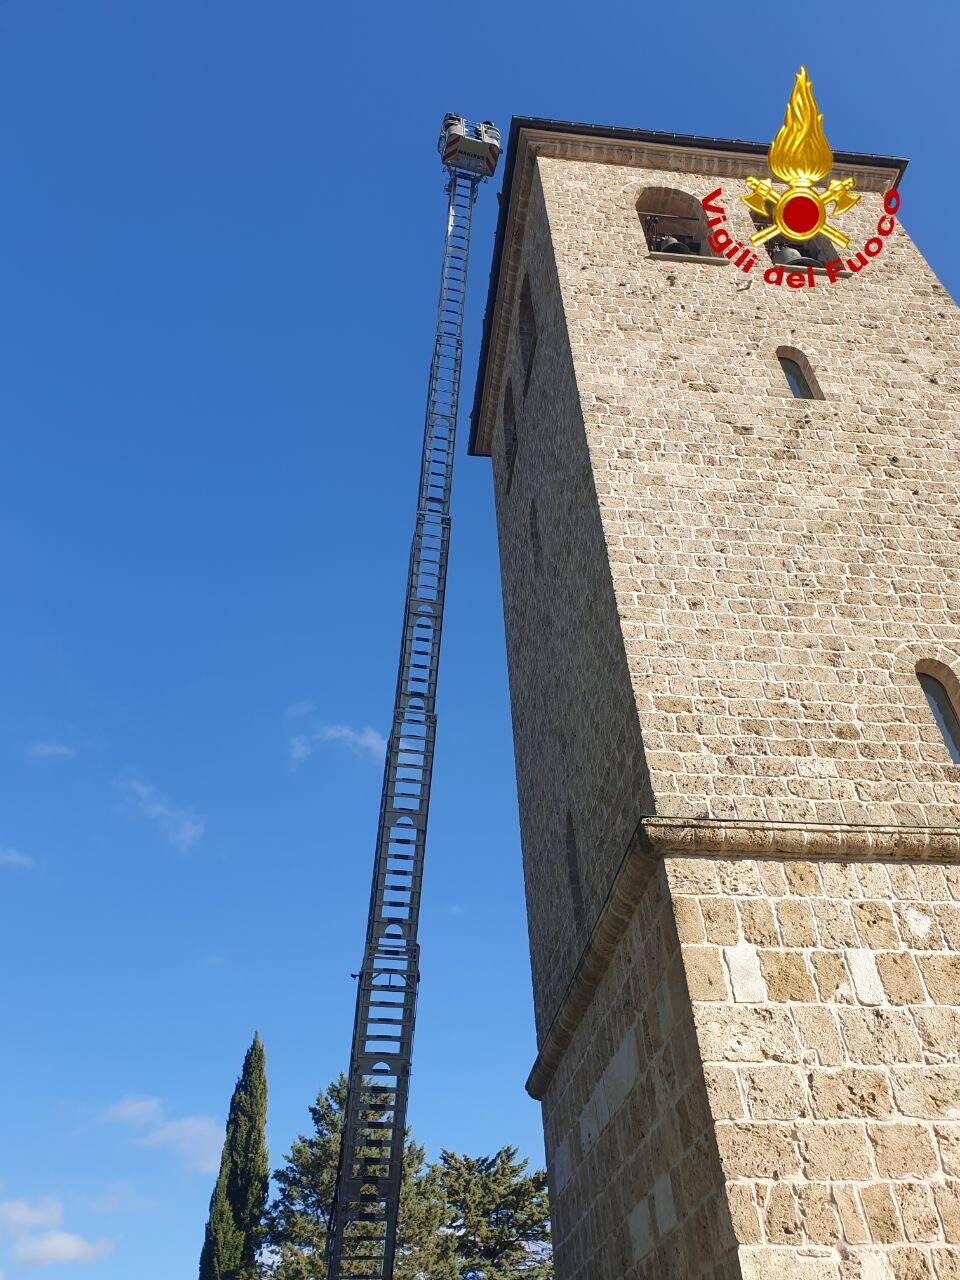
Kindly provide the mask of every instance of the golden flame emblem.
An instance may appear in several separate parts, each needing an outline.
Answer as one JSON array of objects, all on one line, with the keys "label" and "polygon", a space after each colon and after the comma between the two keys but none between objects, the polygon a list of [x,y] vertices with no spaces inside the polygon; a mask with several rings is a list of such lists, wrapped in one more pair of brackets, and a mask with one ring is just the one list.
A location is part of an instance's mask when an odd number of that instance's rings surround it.
[{"label": "golden flame emblem", "polygon": [[818,191],[815,186],[827,176],[833,164],[833,156],[823,130],[823,119],[813,95],[813,88],[805,67],[801,66],[788,102],[783,124],[768,150],[768,164],[772,175],[786,185],[786,192],[778,192],[769,181],[746,178],[749,194],[740,197],[754,212],[772,219],[772,224],[751,235],[751,242],[759,245],[778,233],[793,241],[806,241],[821,233],[840,249],[848,245],[849,237],[827,222],[828,206],[832,205],[834,214],[839,215],[856,204],[861,197],[853,191],[854,179],[833,179],[824,192]]},{"label": "golden flame emblem", "polygon": [[794,186],[811,185],[826,176],[832,166],[833,157],[822,128],[823,116],[818,110],[813,94],[812,85],[804,67],[800,67],[788,104],[783,125],[773,140],[768,153],[768,161],[771,172],[784,183]]}]

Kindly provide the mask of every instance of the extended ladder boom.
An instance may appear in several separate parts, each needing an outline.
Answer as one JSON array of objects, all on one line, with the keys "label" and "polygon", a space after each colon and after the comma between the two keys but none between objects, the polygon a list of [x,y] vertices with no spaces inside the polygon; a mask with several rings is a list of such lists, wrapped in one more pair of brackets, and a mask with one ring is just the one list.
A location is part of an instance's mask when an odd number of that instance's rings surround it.
[{"label": "extended ladder boom", "polygon": [[430,369],[416,519],[410,556],[393,719],[387,747],[364,956],[360,972],[336,1191],[328,1233],[328,1280],[392,1280],[419,969],[418,924],[436,728],[435,706],[450,531],[450,502],[462,351],[462,333],[472,210],[480,181],[493,173],[499,154],[499,133],[488,123],[470,127],[461,117],[447,115],[441,129],[439,150],[448,174],[448,206],[435,343]]}]

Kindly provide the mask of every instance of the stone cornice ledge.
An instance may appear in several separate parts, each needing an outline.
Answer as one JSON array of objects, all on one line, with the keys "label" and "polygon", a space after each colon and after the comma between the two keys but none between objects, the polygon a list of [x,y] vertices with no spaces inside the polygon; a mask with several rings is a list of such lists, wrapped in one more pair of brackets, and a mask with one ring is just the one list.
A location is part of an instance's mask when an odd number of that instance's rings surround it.
[{"label": "stone cornice ledge", "polygon": [[542,1044],[525,1086],[530,1096],[542,1099],[629,922],[658,861],[665,856],[844,859],[849,860],[917,860],[960,863],[960,828],[914,826],[826,825],[755,821],[645,817],[639,821],[590,936]]}]

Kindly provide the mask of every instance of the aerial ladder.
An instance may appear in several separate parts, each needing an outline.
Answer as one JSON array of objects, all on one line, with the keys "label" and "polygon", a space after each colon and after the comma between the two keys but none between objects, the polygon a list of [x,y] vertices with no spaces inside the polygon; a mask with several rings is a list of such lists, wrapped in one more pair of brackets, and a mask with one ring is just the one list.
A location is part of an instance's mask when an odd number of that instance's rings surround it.
[{"label": "aerial ladder", "polygon": [[419,970],[418,926],[436,731],[436,693],[450,533],[450,503],[462,352],[462,334],[472,212],[480,183],[494,173],[500,153],[500,133],[489,121],[470,126],[462,116],[445,115],[437,147],[446,173],[447,214],[435,339],[430,369],[415,525],[410,554],[393,719],[386,753],[365,946],[359,974],[349,1073],[335,1193],[327,1231],[327,1280],[392,1280],[393,1274]]}]

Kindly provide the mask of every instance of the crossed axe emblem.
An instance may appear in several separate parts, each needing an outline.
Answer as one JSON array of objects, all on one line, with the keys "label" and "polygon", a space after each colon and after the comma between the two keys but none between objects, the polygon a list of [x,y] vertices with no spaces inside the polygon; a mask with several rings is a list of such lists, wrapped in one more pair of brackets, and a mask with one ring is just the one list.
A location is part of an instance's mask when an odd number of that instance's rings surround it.
[{"label": "crossed axe emblem", "polygon": [[806,240],[821,232],[838,248],[846,248],[850,237],[827,221],[828,207],[832,205],[833,216],[839,215],[854,206],[860,200],[860,194],[852,191],[854,178],[833,179],[822,194],[810,184],[791,184],[784,193],[779,193],[768,180],[749,177],[745,178],[750,194],[741,196],[742,201],[754,212],[773,219],[771,224],[750,236],[751,244],[760,245],[779,232],[791,240]]}]

